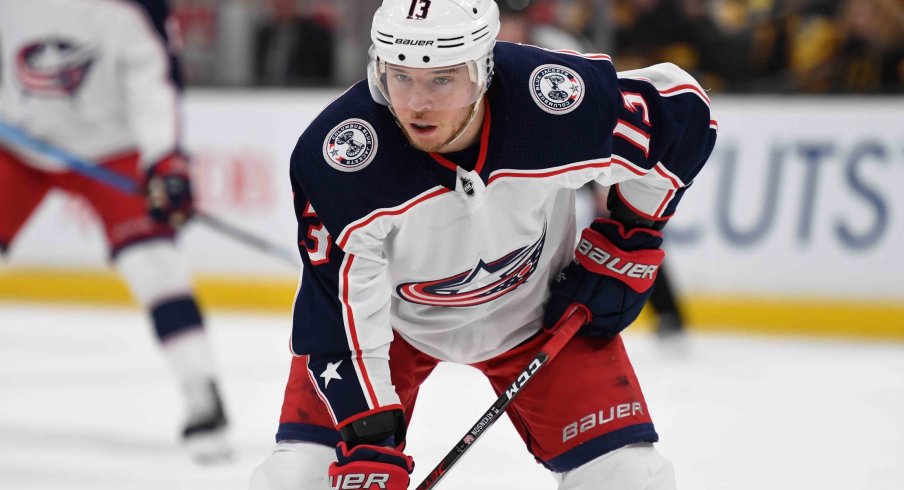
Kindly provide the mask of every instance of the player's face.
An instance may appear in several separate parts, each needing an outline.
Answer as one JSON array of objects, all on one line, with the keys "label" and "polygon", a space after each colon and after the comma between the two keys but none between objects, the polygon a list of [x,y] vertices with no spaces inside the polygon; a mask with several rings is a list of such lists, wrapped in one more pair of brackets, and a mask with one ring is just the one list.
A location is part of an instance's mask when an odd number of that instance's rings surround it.
[{"label": "player's face", "polygon": [[417,69],[392,65],[386,67],[386,93],[401,127],[413,146],[420,150],[430,152],[441,151],[460,134],[469,121],[474,105],[480,94],[477,84],[473,82],[467,66],[463,64],[457,66],[434,69]]}]

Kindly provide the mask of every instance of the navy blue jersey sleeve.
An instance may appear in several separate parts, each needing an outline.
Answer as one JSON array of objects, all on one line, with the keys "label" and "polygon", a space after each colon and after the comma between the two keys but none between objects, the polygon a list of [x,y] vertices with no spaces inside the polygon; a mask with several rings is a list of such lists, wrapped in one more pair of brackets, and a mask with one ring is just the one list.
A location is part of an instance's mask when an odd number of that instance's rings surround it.
[{"label": "navy blue jersey sleeve", "polygon": [[365,319],[374,313],[366,311],[369,298],[360,299],[361,293],[352,290],[357,277],[372,275],[379,276],[379,263],[376,268],[365,259],[347,254],[333,243],[333,238],[318,215],[316,210],[293,176],[292,181],[295,211],[298,223],[298,245],[303,264],[303,274],[294,304],[291,347],[295,355],[308,355],[307,367],[318,391],[327,404],[335,426],[340,427],[369,413],[400,408],[400,404],[391,382],[388,363],[388,352],[391,335],[387,322],[386,331],[370,328]]},{"label": "navy blue jersey sleeve", "polygon": [[293,192],[294,205],[298,226],[297,236],[299,253],[303,264],[303,273],[295,301],[293,320],[292,351],[297,354],[350,354],[343,326],[340,300],[338,294],[340,265],[344,258],[344,252],[334,244],[332,236],[293,176],[291,180]]},{"label": "navy blue jersey sleeve", "polygon": [[703,89],[691,76],[673,64],[665,63],[648,68],[618,73],[619,100],[617,104],[617,119],[613,133],[612,162],[632,169],[638,177],[615,184],[613,188],[621,200],[640,216],[656,221],[667,220],[674,212],[678,202],[712,152],[716,139],[717,125],[710,112],[710,101]]}]

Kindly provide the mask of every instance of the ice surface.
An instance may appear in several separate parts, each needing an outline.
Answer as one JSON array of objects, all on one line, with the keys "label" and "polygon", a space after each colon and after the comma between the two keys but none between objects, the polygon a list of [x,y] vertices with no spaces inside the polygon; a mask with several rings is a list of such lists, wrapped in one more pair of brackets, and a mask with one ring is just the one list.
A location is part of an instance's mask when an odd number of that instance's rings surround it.
[{"label": "ice surface", "polygon": [[[209,328],[223,378],[221,387],[232,423],[238,458],[230,465],[202,468],[192,463],[177,443],[182,407],[173,379],[155,345],[150,326],[140,311],[0,303],[0,488],[22,490],[53,489],[245,489],[251,470],[271,451],[288,365],[289,315],[208,313]],[[684,351],[667,348],[643,333],[633,333],[626,340],[662,439],[660,451],[675,462],[681,490],[733,489],[890,490],[904,488],[904,345],[706,334],[691,337]],[[495,398],[479,373],[469,367],[441,365],[422,389],[409,437],[409,451],[417,460],[414,482],[419,482]],[[439,485],[440,489],[554,489],[553,479],[531,458],[507,420],[498,422]]]}]

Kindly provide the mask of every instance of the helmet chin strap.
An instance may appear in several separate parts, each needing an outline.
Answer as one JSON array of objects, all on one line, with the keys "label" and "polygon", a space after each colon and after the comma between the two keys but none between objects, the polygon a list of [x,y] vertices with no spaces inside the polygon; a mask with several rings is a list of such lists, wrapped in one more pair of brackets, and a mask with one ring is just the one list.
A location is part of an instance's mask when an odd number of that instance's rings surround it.
[{"label": "helmet chin strap", "polygon": [[484,94],[481,94],[480,98],[473,104],[473,108],[466,124],[448,141],[441,146],[439,153],[443,152],[441,150],[451,145],[457,141],[467,130],[470,126],[474,120],[476,116],[479,111],[480,106],[483,102]]}]

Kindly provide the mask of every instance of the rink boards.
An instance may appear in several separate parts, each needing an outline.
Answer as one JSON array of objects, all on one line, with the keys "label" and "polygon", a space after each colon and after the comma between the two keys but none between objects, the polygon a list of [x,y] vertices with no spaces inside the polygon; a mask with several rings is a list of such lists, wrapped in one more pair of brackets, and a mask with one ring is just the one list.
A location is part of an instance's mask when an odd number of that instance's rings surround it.
[{"label": "rink boards", "polygon": [[[667,262],[697,327],[730,325],[758,331],[904,337],[904,264],[898,252],[904,248],[904,194],[899,189],[904,179],[904,98],[739,98],[715,95],[713,106],[720,133],[714,156],[688,192],[667,232]],[[187,144],[194,157],[199,206],[211,213],[289,249],[295,246],[295,227],[288,178],[288,158],[300,131],[337,92],[195,92],[189,93],[185,106]],[[0,299],[64,300],[119,303],[129,301],[123,285],[105,269],[106,255],[99,228],[84,204],[58,194],[47,200],[14,244],[9,259],[0,270]],[[195,224],[180,239],[206,305],[247,308],[290,309],[297,282],[297,270]]]}]

